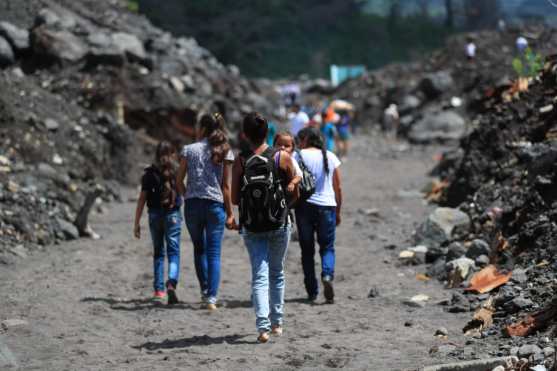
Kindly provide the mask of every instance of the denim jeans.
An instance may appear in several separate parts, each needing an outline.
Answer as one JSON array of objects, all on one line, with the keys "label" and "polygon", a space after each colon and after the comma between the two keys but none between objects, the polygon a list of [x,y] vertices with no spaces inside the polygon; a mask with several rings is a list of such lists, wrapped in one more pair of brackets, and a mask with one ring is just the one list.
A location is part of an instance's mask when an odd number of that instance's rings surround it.
[{"label": "denim jeans", "polygon": [[283,317],[284,295],[285,282],[284,275],[284,263],[287,250],[290,239],[291,225],[290,224],[275,231],[258,233],[254,233],[247,231],[242,231],[244,241],[248,251],[250,259],[252,271],[252,300],[254,305],[256,317],[256,326],[258,331],[266,331],[270,330],[271,325],[282,325]]},{"label": "denim jeans", "polygon": [[193,198],[185,200],[184,214],[185,216],[185,222],[194,246],[194,259],[197,276],[202,294],[206,297],[209,303],[216,304],[220,278],[220,274],[221,246],[224,232],[225,218],[225,212],[223,203],[206,199]]},{"label": "denim jeans", "polygon": [[318,283],[316,278],[314,258],[315,252],[315,235],[317,235],[317,241],[320,247],[321,264],[322,268],[321,277],[328,276],[332,279],[334,278],[335,256],[335,251],[334,247],[336,227],[336,207],[320,206],[306,202],[302,202],[296,209],[296,220],[302,257],[302,264],[304,275],[304,284],[309,297],[314,297],[318,295]]},{"label": "denim jeans", "polygon": [[176,287],[179,278],[180,264],[180,245],[181,227],[182,219],[178,208],[172,211],[160,210],[149,210],[149,226],[154,249],[154,291],[165,291],[164,277],[165,244],[166,246],[166,254],[168,257],[168,280]]}]

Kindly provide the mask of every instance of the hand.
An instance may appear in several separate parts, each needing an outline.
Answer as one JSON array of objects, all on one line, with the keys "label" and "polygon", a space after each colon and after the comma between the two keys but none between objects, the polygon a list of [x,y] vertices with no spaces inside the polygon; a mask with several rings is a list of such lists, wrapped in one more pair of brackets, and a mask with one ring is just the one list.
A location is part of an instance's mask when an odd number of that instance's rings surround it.
[{"label": "hand", "polygon": [[140,239],[141,235],[141,228],[139,224],[136,224],[134,227],[134,234],[135,238]]},{"label": "hand", "polygon": [[337,227],[341,225],[341,217],[340,212],[337,212],[336,215],[336,225]]},{"label": "hand", "polygon": [[287,187],[287,192],[291,194],[293,194],[295,190],[295,184],[291,183],[289,183]]},{"label": "hand", "polygon": [[237,224],[233,215],[227,217],[225,225],[228,230],[238,230],[239,228]]}]

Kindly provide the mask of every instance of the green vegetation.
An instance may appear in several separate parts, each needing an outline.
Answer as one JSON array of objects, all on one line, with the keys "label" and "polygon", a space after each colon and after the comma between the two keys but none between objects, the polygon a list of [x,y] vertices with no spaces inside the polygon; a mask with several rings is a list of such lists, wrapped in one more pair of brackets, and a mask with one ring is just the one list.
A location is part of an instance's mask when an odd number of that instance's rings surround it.
[{"label": "green vegetation", "polygon": [[237,0],[232,4],[224,0],[167,0],[163,2],[156,0],[139,0],[139,11],[146,15],[157,25],[179,35],[191,36],[225,63],[238,65],[243,73],[249,76],[282,77],[307,73],[315,77],[328,77],[330,64],[348,65],[353,64],[363,64],[370,68],[376,68],[394,61],[404,61],[441,46],[449,31],[442,23],[422,15],[404,16],[394,12],[386,14],[371,13],[365,10],[362,0]]},{"label": "green vegetation", "polygon": [[130,12],[135,12],[135,13],[139,12],[139,5],[138,0],[128,0],[127,5],[128,10],[132,11]]},{"label": "green vegetation", "polygon": [[512,63],[513,67],[515,71],[519,77],[536,77],[543,67],[543,57],[538,53],[534,52],[531,48],[527,48],[522,56],[515,58]]}]

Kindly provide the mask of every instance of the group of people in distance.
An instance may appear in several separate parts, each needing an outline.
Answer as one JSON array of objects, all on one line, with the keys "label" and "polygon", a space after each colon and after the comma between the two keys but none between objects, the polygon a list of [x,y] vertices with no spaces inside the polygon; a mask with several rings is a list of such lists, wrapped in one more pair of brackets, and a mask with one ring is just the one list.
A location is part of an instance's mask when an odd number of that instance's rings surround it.
[{"label": "group of people in distance", "polygon": [[[225,229],[240,231],[250,259],[252,278],[252,301],[255,311],[259,342],[267,342],[271,335],[282,336],[285,281],[284,264],[293,226],[296,224],[301,250],[305,286],[310,303],[318,299],[319,287],[314,264],[316,237],[321,257],[321,279],[326,303],[334,303],[335,245],[336,228],[341,222],[342,191],[339,167],[341,163],[335,154],[328,150],[319,129],[306,125],[296,133],[280,132],[274,136],[272,145],[268,145],[269,125],[264,116],[253,112],[245,116],[240,137],[244,143],[240,152],[235,155],[228,141],[224,119],[219,113],[212,115],[203,115],[199,121],[197,142],[183,147],[179,155],[170,143],[163,141],[157,147],[154,163],[144,170],[135,215],[134,234],[137,239],[141,237],[140,221],[146,203],[148,209],[149,227],[153,245],[154,300],[159,303],[178,304],[176,290],[179,280],[180,268],[181,206],[184,206],[184,220],[193,245],[195,268],[199,283],[202,300],[208,310],[217,310],[221,265],[221,248]],[[165,254],[168,260],[167,280],[164,275]],[[238,206],[238,222],[233,211],[233,205]]]},{"label": "group of people in distance", "polygon": [[306,127],[310,127],[318,129],[323,136],[327,151],[336,153],[343,160],[348,154],[351,135],[351,123],[354,113],[354,108],[352,104],[342,100],[335,100],[328,104],[323,102],[319,107],[304,107],[305,111],[298,103],[293,103],[291,107],[290,118],[290,130],[293,135],[297,135],[299,131]]}]

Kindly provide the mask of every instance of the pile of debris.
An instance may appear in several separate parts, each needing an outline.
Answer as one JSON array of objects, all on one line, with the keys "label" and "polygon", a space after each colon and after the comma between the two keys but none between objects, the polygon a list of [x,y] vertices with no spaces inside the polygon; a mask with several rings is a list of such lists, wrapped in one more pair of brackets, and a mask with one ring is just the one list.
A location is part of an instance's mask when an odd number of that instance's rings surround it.
[{"label": "pile of debris", "polygon": [[557,329],[557,67],[557,57],[548,57],[542,73],[523,84],[516,83],[501,85],[475,103],[480,113],[473,121],[472,132],[461,140],[459,148],[445,155],[433,173],[441,178],[431,190],[431,197],[441,205],[416,232],[415,243],[420,246],[400,254],[406,261],[430,263],[428,275],[446,282],[448,287],[462,289],[454,292],[452,299],[444,303],[451,312],[477,311],[472,320],[462,331],[472,336],[491,339],[498,347],[495,355],[515,355],[528,359],[531,365],[546,365],[553,360],[555,349],[552,341]]},{"label": "pile of debris", "polygon": [[223,65],[191,38],[176,38],[152,25],[143,17],[128,11],[126,1],[55,0],[51,1],[19,0],[5,0],[0,6],[0,125],[0,262],[10,262],[18,256],[24,256],[32,249],[85,235],[98,237],[87,225],[86,214],[102,201],[119,200],[119,182],[137,183],[142,167],[152,156],[152,144],[161,139],[170,139],[181,145],[189,139],[176,130],[176,122],[182,122],[182,133],[189,133],[184,128],[194,128],[199,112],[222,112],[234,132],[245,113],[255,110],[271,116],[279,104],[272,84],[244,79],[236,67]]},{"label": "pile of debris", "polygon": [[[503,31],[486,31],[477,33],[456,35],[448,39],[445,48],[434,53],[426,59],[406,64],[395,64],[369,73],[359,78],[348,80],[333,91],[318,89],[315,84],[308,87],[309,92],[317,91],[319,96],[339,98],[355,103],[358,116],[355,121],[365,129],[381,127],[385,120],[385,110],[392,104],[396,104],[400,118],[399,134],[416,143],[425,143],[458,139],[468,132],[468,123],[479,111],[475,103],[490,87],[508,83],[516,74],[512,66],[513,60],[518,54],[515,45],[516,38],[521,35],[526,35],[533,50],[542,54],[548,54],[557,47],[557,37],[555,30],[547,28],[532,28],[528,29],[510,29]],[[477,53],[474,59],[468,61],[465,51],[470,38],[477,45]]]}]

